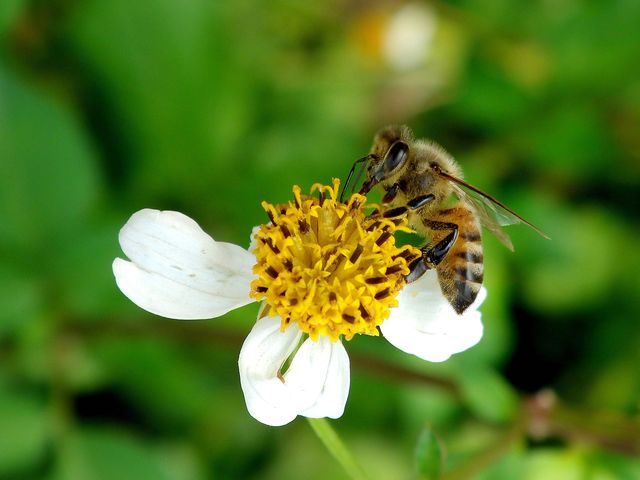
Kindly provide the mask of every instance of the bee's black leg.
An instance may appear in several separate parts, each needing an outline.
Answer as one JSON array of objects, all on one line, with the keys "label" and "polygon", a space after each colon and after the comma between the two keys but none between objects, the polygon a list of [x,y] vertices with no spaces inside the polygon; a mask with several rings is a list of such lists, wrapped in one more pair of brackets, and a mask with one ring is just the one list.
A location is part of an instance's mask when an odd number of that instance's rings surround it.
[{"label": "bee's black leg", "polygon": [[346,180],[342,186],[341,190],[339,194],[339,200],[342,204],[344,195],[350,183],[355,170],[358,164],[363,164],[359,170],[354,181],[351,194],[353,194],[354,187],[359,181],[365,168],[367,167],[368,163],[373,156],[374,155],[370,154],[357,160],[353,163]]},{"label": "bee's black leg", "polygon": [[[435,198],[433,194],[426,195],[422,195],[415,198],[410,201],[404,206],[394,208],[386,211],[383,215],[386,218],[392,218],[400,216],[411,210],[416,210],[427,204]],[[391,188],[387,193],[392,192],[397,184],[394,184]],[[399,186],[394,191],[393,197],[396,197]],[[383,199],[383,203],[385,203],[385,199],[387,195]]]},{"label": "bee's black leg", "polygon": [[430,268],[425,263],[422,256],[412,262],[409,266],[410,272],[405,278],[406,283],[411,283],[417,280],[425,274]]},{"label": "bee's black leg", "polygon": [[394,200],[398,193],[400,189],[400,184],[398,183],[394,183],[385,193],[385,194],[382,199],[382,203],[384,204],[388,204],[392,202]]},{"label": "bee's black leg", "polygon": [[434,265],[438,265],[446,255],[454,244],[458,236],[458,230],[457,225],[451,224],[453,226],[453,230],[446,237],[431,248],[423,252],[423,259],[427,262]]},{"label": "bee's black leg", "polygon": [[425,225],[434,230],[451,230],[451,232],[443,239],[434,245],[427,244],[421,249],[422,253],[422,257],[416,260],[409,266],[410,272],[405,278],[408,284],[420,278],[428,270],[436,267],[443,259],[455,243],[458,237],[458,225],[453,223],[430,221],[425,221]]}]

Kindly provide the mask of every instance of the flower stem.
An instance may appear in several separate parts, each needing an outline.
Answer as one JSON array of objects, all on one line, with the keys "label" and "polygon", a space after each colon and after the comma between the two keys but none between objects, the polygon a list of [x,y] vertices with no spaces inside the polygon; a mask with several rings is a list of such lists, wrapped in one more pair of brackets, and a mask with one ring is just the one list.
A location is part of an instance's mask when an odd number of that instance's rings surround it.
[{"label": "flower stem", "polygon": [[307,420],[316,434],[332,455],[337,460],[353,480],[365,480],[368,478],[361,466],[356,461],[351,453],[330,424],[325,418],[307,418]]}]

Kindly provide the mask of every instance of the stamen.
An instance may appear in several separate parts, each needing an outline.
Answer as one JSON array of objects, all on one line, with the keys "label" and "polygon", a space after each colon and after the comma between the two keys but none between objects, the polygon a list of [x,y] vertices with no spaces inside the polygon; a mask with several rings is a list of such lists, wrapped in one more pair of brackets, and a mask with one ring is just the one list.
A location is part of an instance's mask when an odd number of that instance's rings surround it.
[{"label": "stamen", "polygon": [[276,225],[276,222],[273,215],[272,211],[270,209],[266,209],[266,212],[272,224]]},{"label": "stamen", "polygon": [[351,263],[355,263],[362,253],[364,249],[361,245],[357,245],[356,249],[354,251],[349,259],[349,260]]},{"label": "stamen", "polygon": [[342,317],[343,319],[348,322],[352,324],[355,322],[356,318],[357,317],[344,313],[343,312]]},{"label": "stamen", "polygon": [[390,295],[390,289],[388,288],[385,289],[375,294],[375,298],[376,300],[380,300],[385,298]]},{"label": "stamen", "polygon": [[269,266],[265,271],[270,276],[275,279],[276,278],[278,277],[278,273],[273,267]]},{"label": "stamen", "polygon": [[291,236],[291,234],[288,228],[285,225],[281,225],[279,226],[285,238],[287,238]]},{"label": "stamen", "polygon": [[369,226],[367,228],[368,231],[373,231],[377,229],[381,224],[381,222],[380,221],[376,221]]},{"label": "stamen", "polygon": [[298,222],[299,228],[301,233],[308,233],[310,226],[308,222],[306,220],[302,219],[300,220],[298,220]]},{"label": "stamen", "polygon": [[269,247],[276,255],[280,253],[280,251],[278,247],[274,245],[273,241],[271,238],[267,237],[268,238],[260,238],[260,240],[267,244]]},{"label": "stamen", "polygon": [[386,231],[382,233],[376,242],[377,245],[380,246],[388,239],[393,235],[388,231]]},{"label": "stamen", "polygon": [[[365,279],[366,284],[375,285],[383,283],[387,280],[386,277],[372,277]],[[387,274],[389,271],[389,269],[387,269]]]},{"label": "stamen", "polygon": [[324,204],[326,197],[323,190],[319,190],[318,194],[319,204],[321,207]]},{"label": "stamen", "polygon": [[399,265],[392,265],[392,266],[387,268],[386,273],[387,275],[391,275],[396,273],[402,270],[403,269],[403,265],[397,264]]}]

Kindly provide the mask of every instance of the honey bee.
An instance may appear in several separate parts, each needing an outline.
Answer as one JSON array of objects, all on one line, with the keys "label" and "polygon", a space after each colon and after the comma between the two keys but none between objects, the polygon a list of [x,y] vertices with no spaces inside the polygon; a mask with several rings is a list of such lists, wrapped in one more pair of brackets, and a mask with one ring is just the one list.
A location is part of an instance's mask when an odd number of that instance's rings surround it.
[{"label": "honey bee", "polygon": [[366,194],[374,187],[381,186],[384,192],[382,204],[389,207],[382,213],[387,219],[407,215],[411,226],[429,241],[421,248],[422,256],[410,264],[410,272],[405,279],[409,283],[419,279],[428,269],[435,269],[441,289],[445,297],[458,314],[462,314],[474,301],[482,285],[484,273],[481,226],[485,227],[497,237],[500,242],[513,251],[513,243],[500,226],[523,223],[544,237],[549,238],[540,230],[493,197],[464,181],[461,168],[443,148],[431,141],[414,139],[411,130],[405,126],[389,126],[380,130],[375,136],[369,155],[354,162],[342,190],[341,197],[346,189],[358,164],[362,164],[355,181],[356,185],[366,166],[366,176],[359,193]]}]

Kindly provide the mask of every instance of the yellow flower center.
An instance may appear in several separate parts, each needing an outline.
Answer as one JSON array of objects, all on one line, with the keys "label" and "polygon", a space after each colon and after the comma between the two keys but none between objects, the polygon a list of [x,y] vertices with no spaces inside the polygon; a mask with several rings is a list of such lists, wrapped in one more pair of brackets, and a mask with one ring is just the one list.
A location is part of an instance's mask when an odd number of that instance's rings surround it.
[{"label": "yellow flower center", "polygon": [[333,342],[343,335],[348,341],[357,333],[378,335],[378,327],[389,315],[389,308],[397,305],[396,295],[404,284],[404,277],[409,273],[408,264],[420,255],[420,251],[411,246],[396,247],[393,234],[399,230],[410,231],[405,217],[388,219],[376,212],[368,215],[364,211],[375,206],[365,204],[367,198],[358,194],[351,195],[346,204],[337,200],[339,180],[334,179],[333,186],[313,185],[311,192],[318,191],[318,198],[302,196],[299,186],[293,186],[294,201],[276,206],[262,202],[272,223],[260,226],[255,236],[258,244],[254,251],[257,261],[252,271],[259,277],[251,283],[251,297],[266,301],[268,316],[281,316],[283,332],[292,322],[297,322],[300,329],[316,341],[319,336],[329,336]]}]

